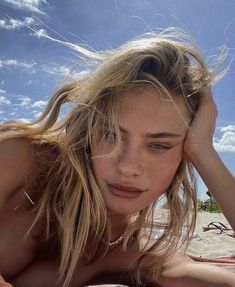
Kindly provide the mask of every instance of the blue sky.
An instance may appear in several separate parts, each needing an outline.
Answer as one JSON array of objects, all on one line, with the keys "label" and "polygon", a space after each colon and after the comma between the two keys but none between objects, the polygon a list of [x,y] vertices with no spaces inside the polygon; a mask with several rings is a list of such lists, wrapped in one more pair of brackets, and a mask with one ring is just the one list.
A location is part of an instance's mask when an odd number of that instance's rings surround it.
[{"label": "blue sky", "polygon": [[[220,81],[213,89],[219,112],[214,141],[215,147],[226,164],[233,174],[235,173],[235,63],[232,59],[235,55],[235,0],[109,0],[20,0],[1,0],[0,11],[0,122],[17,118],[27,120],[35,119],[40,114],[52,92],[62,84],[86,70],[80,68],[70,71],[76,66],[77,56],[73,51],[47,39],[44,35],[50,35],[59,39],[66,39],[75,43],[84,43],[97,50],[114,48],[134,37],[158,28],[165,28],[172,26],[180,28],[191,34],[196,40],[204,55],[208,57],[219,54],[221,46],[227,45],[229,53],[227,63],[229,70],[225,78]],[[199,189],[199,197],[206,198],[206,188],[200,180]],[[39,32],[34,32],[28,28],[29,26]]]}]

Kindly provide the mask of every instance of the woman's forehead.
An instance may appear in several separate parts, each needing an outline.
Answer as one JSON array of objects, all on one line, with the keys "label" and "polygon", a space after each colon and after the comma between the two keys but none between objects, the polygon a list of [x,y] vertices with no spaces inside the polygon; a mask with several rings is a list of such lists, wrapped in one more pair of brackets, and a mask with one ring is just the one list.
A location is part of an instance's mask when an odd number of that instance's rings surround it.
[{"label": "woman's forehead", "polygon": [[[117,98],[118,98],[117,105],[118,109],[117,109],[119,113],[129,110],[134,110],[138,108],[143,111],[152,111],[154,112],[163,110],[165,112],[170,112],[177,113],[181,112],[182,115],[189,115],[189,110],[187,106],[186,102],[183,96],[177,95],[169,91],[167,93],[159,88],[148,85],[144,85],[142,86],[138,86],[124,91],[119,94]],[[132,108],[135,107],[135,109]]]},{"label": "woman's forehead", "polygon": [[123,92],[119,95],[119,99],[117,107],[117,119],[120,125],[124,127],[129,125],[131,128],[135,127],[136,130],[141,127],[148,130],[152,133],[152,129],[157,129],[155,128],[166,130],[170,129],[175,131],[180,130],[185,130],[185,126],[188,126],[190,119],[188,110],[182,98],[174,96],[170,97],[161,93],[157,89],[150,87],[138,87],[127,90]]}]

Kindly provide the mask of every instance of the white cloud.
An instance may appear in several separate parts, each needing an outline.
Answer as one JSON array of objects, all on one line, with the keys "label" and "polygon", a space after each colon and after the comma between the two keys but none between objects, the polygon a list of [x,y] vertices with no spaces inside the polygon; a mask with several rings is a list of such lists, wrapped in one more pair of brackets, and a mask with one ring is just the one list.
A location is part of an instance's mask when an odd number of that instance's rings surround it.
[{"label": "white cloud", "polygon": [[26,10],[35,13],[44,14],[45,16],[45,13],[42,8],[43,3],[44,4],[48,4],[49,3],[45,0],[1,0],[10,6],[11,7],[17,9]]},{"label": "white cloud", "polygon": [[35,73],[34,67],[36,64],[37,63],[33,61],[29,62],[23,61],[19,61],[15,59],[7,59],[5,60],[0,60],[0,69],[4,68],[21,69],[26,70],[30,70],[30,72]]},{"label": "white cloud", "polygon": [[47,105],[47,101],[39,100],[41,101],[37,101],[32,104],[31,107],[36,108],[42,108],[46,106]]},{"label": "white cloud", "polygon": [[8,105],[12,103],[4,96],[1,96],[0,94],[0,105]]},{"label": "white cloud", "polygon": [[54,66],[56,67],[43,66],[43,71],[48,73],[51,74],[56,75],[63,76],[67,77],[71,72],[71,69],[67,68],[69,67],[63,66]]},{"label": "white cloud", "polygon": [[35,32],[31,35],[36,36],[39,38],[46,37],[47,39],[48,36],[46,30],[42,29],[37,30],[35,29],[31,29]]},{"label": "white cloud", "polygon": [[8,30],[12,30],[21,29],[21,28],[30,26],[34,24],[35,24],[34,19],[30,17],[25,17],[24,20],[10,18],[8,19],[0,19],[0,28]]},{"label": "white cloud", "polygon": [[221,143],[225,145],[234,145],[235,148],[235,132],[227,131],[223,134],[223,135],[221,139],[220,140]]},{"label": "white cloud", "polygon": [[81,79],[82,78],[91,72],[90,70],[82,70],[84,71],[77,72],[73,74],[73,78],[77,79]]},{"label": "white cloud", "polygon": [[1,89],[0,90],[0,105],[7,105],[11,104],[10,100],[8,99],[7,98],[7,92],[5,90]]},{"label": "white cloud", "polygon": [[34,114],[35,119],[39,118],[42,114],[42,112],[41,112]]},{"label": "white cloud", "polygon": [[26,96],[19,96],[20,105],[19,103],[19,105],[27,108],[31,106],[31,98],[30,98]]},{"label": "white cloud", "polygon": [[235,131],[235,125],[233,125],[229,124],[229,125],[224,127],[220,127],[219,129],[221,132],[234,131]]},{"label": "white cloud", "polygon": [[54,75],[60,76],[63,77],[69,77],[70,79],[74,79],[74,80],[83,78],[86,75],[90,72],[89,70],[85,70],[83,71],[77,72],[71,68],[68,67],[63,65],[64,66],[60,66],[54,65],[54,67],[52,66],[48,66],[44,65],[42,68],[44,72]]},{"label": "white cloud", "polygon": [[19,118],[21,119],[17,119],[17,121],[22,121],[20,122],[28,123],[32,121],[32,119],[26,118]]},{"label": "white cloud", "polygon": [[4,95],[8,95],[7,94],[6,90],[0,89],[0,94]]},{"label": "white cloud", "polygon": [[214,145],[217,151],[222,152],[234,152],[235,154],[235,125],[227,125],[229,126],[221,127],[218,129],[222,132],[222,136],[218,139],[219,138],[214,138]]},{"label": "white cloud", "polygon": [[28,80],[28,83],[27,81],[26,86],[30,86],[32,84],[32,80]]},{"label": "white cloud", "polygon": [[9,113],[9,116],[15,116],[16,114],[16,112],[13,112]]}]

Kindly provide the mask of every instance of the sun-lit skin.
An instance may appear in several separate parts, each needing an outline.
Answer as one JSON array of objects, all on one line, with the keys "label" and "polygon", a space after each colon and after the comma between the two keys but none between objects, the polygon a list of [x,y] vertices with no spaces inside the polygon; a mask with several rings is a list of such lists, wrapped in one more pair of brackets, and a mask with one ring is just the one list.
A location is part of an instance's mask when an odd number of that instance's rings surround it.
[{"label": "sun-lit skin", "polygon": [[[149,86],[137,87],[124,92],[120,95],[121,99],[118,108],[117,119],[122,132],[122,147],[120,153],[115,157],[98,157],[107,154],[114,148],[114,144],[113,140],[115,135],[109,134],[102,140],[93,144],[92,148],[93,164],[93,168],[97,182],[101,190],[105,202],[111,214],[115,215],[128,215],[141,210],[157,199],[167,190],[172,181],[183,156],[183,144],[190,121],[189,113],[182,99],[174,97],[177,106],[165,96],[163,97],[156,88]],[[111,193],[107,184],[114,183],[140,188],[144,191],[137,198],[124,198],[116,196]]]}]

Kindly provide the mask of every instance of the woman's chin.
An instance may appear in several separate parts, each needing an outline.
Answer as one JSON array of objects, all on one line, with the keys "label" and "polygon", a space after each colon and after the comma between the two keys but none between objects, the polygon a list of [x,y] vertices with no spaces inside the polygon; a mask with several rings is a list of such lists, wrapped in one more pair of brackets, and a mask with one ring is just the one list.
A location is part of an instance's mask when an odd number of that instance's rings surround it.
[{"label": "woman's chin", "polygon": [[107,205],[108,207],[108,211],[111,216],[117,216],[121,217],[121,216],[125,217],[136,214],[137,213],[143,209],[144,208],[140,208],[128,206],[122,206],[124,205],[119,206]]}]

